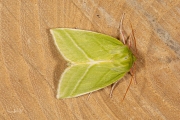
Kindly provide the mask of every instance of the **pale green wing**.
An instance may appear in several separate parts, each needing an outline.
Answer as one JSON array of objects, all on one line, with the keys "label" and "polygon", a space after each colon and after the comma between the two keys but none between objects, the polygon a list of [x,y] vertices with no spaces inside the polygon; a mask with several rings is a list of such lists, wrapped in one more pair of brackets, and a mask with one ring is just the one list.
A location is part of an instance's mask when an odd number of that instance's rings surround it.
[{"label": "pale green wing", "polygon": [[99,64],[81,64],[69,67],[65,70],[61,77],[60,82],[58,87],[58,91],[57,98],[68,98],[75,97],[88,93],[95,91],[110,85],[115,82],[119,80],[124,76],[125,72],[120,72],[113,69],[114,68],[113,64],[109,63],[101,63]]},{"label": "pale green wing", "polygon": [[65,28],[55,28],[57,29],[52,29],[50,30],[53,37],[55,41],[55,43],[57,47],[63,56],[66,60],[71,62],[74,63],[84,62],[108,59],[110,58],[110,53],[112,53],[116,51],[116,49],[120,49],[119,48],[124,46],[120,41],[112,37],[102,34],[94,32],[82,30]]}]

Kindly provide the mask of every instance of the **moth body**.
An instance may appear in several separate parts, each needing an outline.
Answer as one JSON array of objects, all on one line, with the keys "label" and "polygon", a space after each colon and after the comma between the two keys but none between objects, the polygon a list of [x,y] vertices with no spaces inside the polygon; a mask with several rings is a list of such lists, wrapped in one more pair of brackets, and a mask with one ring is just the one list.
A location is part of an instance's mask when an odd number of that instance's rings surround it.
[{"label": "moth body", "polygon": [[130,49],[125,45],[117,39],[110,36],[99,33],[84,30],[64,28],[58,28],[50,30],[54,40],[55,44],[59,51],[61,53],[65,60],[69,62],[68,66],[65,70],[61,76],[58,87],[57,94],[57,98],[70,98],[75,97],[95,91],[101,89],[114,83],[121,79],[131,68],[136,59]]}]

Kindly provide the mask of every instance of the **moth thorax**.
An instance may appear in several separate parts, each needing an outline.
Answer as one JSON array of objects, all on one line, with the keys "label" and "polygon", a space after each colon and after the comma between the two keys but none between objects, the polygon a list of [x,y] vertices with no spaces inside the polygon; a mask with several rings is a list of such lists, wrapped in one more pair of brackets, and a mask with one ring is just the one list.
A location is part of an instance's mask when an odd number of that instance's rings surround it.
[{"label": "moth thorax", "polygon": [[129,71],[133,64],[135,60],[135,58],[130,50],[125,50],[125,51],[118,54],[115,54],[113,57],[113,63],[115,67],[118,71],[126,72]]}]

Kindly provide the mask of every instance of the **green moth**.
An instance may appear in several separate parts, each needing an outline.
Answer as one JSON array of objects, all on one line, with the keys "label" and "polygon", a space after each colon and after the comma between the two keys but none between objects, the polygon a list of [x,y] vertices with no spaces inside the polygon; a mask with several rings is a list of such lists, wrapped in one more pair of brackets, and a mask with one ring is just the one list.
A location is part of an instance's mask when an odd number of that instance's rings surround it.
[{"label": "green moth", "polygon": [[66,61],[70,63],[61,76],[58,87],[57,94],[57,98],[70,98],[75,97],[96,91],[112,84],[116,82],[122,78],[127,72],[129,72],[132,66],[136,59],[135,57],[128,47],[121,42],[117,39],[107,35],[90,31],[76,29],[62,28],[58,28],[52,29],[50,31],[53,37],[55,44],[62,55]]}]

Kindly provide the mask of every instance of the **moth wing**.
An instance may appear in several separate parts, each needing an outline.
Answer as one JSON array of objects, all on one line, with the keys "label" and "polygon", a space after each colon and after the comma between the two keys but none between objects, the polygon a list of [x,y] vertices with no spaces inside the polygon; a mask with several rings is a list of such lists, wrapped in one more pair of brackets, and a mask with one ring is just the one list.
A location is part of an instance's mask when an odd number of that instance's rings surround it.
[{"label": "moth wing", "polygon": [[68,67],[64,72],[61,77],[60,82],[58,87],[58,91],[57,98],[68,98],[75,97],[92,92],[100,89],[110,85],[115,82],[119,80],[123,77],[125,73],[123,72],[116,71],[113,67],[114,67],[112,64],[108,63],[101,63],[99,64],[92,64],[94,65],[86,64],[82,64]]},{"label": "moth wing", "polygon": [[76,29],[62,28],[55,28],[57,29],[52,29],[50,30],[53,37],[56,45],[59,50],[65,59],[70,62],[74,62],[77,63],[82,62],[86,62],[94,60],[94,61],[99,60],[109,59],[110,55],[110,53],[113,53],[113,49],[114,50],[124,45],[118,40],[110,36],[94,32],[90,31]]}]

